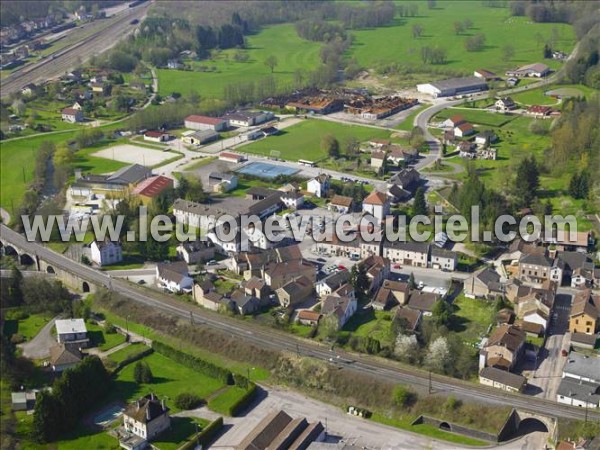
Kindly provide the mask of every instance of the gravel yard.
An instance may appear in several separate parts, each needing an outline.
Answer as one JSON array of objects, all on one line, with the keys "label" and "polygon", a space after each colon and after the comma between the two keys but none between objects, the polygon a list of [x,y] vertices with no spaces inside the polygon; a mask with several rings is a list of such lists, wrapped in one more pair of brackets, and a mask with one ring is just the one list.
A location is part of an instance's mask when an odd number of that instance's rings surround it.
[{"label": "gravel yard", "polygon": [[147,148],[129,144],[124,144],[107,148],[94,153],[93,156],[109,159],[132,164],[135,163],[141,164],[147,166],[156,166],[176,156],[174,153]]}]

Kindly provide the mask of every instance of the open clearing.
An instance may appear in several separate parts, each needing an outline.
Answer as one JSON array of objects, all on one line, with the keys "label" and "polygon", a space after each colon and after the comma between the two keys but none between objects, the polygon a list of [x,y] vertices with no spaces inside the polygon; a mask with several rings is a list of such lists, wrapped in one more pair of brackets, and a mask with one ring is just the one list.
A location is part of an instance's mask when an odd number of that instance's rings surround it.
[{"label": "open clearing", "polygon": [[94,153],[93,156],[132,164],[135,163],[141,164],[147,166],[155,166],[173,158],[173,154],[165,151],[155,150],[149,148],[141,147],[129,144],[121,144],[104,149]]}]

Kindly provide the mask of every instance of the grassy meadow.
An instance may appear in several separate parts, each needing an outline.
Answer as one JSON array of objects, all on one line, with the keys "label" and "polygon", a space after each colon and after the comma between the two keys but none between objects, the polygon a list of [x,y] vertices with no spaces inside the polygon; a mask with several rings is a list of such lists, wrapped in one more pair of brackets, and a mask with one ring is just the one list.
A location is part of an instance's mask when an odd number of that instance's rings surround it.
[{"label": "grassy meadow", "polygon": [[340,142],[341,152],[344,153],[344,142],[352,136],[361,142],[374,138],[390,138],[390,131],[356,125],[348,125],[317,119],[310,119],[281,130],[278,134],[242,147],[241,152],[269,156],[272,150],[280,151],[280,157],[286,160],[306,159],[316,162],[327,158],[326,152],[322,150],[320,145],[322,137],[328,134],[332,135]]},{"label": "grassy meadow", "polygon": [[[265,59],[272,55],[277,58],[278,64],[273,73],[274,78],[281,84],[292,81],[294,72],[299,69],[306,70],[313,70],[319,62],[320,43],[304,40],[298,37],[293,24],[283,24],[263,28],[259,33],[247,37],[248,44],[246,49],[242,50],[231,49],[220,52],[214,60],[191,61],[193,71],[162,69],[157,70],[159,81],[159,94],[168,95],[175,91],[185,95],[195,89],[203,98],[223,98],[224,88],[227,84],[256,80],[270,76],[272,71],[264,64]],[[235,61],[234,56],[239,50],[248,56],[248,61],[242,62]],[[200,66],[215,67],[217,71],[205,72],[197,71]]]},{"label": "grassy meadow", "polygon": [[[397,62],[410,67],[422,67],[420,48],[426,46],[439,46],[447,50],[447,64],[427,67],[435,69],[451,69],[468,74],[479,68],[485,68],[500,74],[510,68],[542,60],[542,52],[544,44],[556,29],[557,39],[555,47],[565,52],[570,52],[575,45],[575,37],[570,25],[531,23],[527,17],[511,17],[508,8],[491,8],[482,6],[481,2],[469,1],[438,1],[435,9],[428,9],[426,1],[419,1],[419,17],[397,18],[392,26],[374,29],[357,30],[352,32],[355,39],[349,52],[350,56],[355,57],[362,66],[369,67]],[[475,52],[465,51],[464,41],[468,37],[482,32],[486,36],[485,49]],[[469,18],[473,23],[473,27],[458,35],[454,32],[454,22]],[[504,61],[502,48],[509,42],[514,48],[514,57]],[[422,25],[424,34],[418,38],[413,38],[412,29],[413,24]],[[560,67],[561,63],[553,60],[543,61],[554,69]]]}]

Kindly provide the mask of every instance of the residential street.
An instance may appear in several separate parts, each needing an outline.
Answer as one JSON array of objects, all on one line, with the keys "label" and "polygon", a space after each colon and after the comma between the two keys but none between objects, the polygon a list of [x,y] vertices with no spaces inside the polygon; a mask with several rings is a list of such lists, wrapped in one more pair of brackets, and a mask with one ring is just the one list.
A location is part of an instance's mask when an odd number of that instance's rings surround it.
[{"label": "residential street", "polygon": [[42,359],[50,357],[50,348],[56,344],[56,340],[52,335],[52,330],[57,317],[46,324],[34,338],[29,341],[19,345],[23,352],[24,357],[32,359]]}]

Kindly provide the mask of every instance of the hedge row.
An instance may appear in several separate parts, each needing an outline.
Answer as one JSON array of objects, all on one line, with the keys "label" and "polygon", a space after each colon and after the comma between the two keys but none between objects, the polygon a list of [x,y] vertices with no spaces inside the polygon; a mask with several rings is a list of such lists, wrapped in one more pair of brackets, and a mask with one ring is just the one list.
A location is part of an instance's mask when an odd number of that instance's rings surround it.
[{"label": "hedge row", "polygon": [[239,399],[237,403],[233,404],[230,409],[230,416],[236,416],[249,406],[252,401],[253,401],[255,396],[257,392],[257,387],[255,383],[251,383],[250,387],[244,395]]},{"label": "hedge row", "polygon": [[143,358],[153,353],[155,349],[151,348],[147,348],[147,349],[140,352],[132,355],[125,359],[119,362],[116,367],[112,372],[113,375],[119,374],[117,373],[126,366]]},{"label": "hedge row", "polygon": [[214,439],[218,434],[223,426],[223,418],[219,417],[204,428],[201,432],[197,434],[190,440],[180,447],[179,446],[179,450],[190,450],[195,449],[197,445],[201,445],[203,449],[208,447],[208,446]]},{"label": "hedge row", "polygon": [[162,342],[154,340],[151,347],[157,352],[179,363],[205,375],[219,380],[226,384],[230,385],[234,384],[233,373],[229,370],[218,366],[214,364],[183,352],[172,347]]}]

